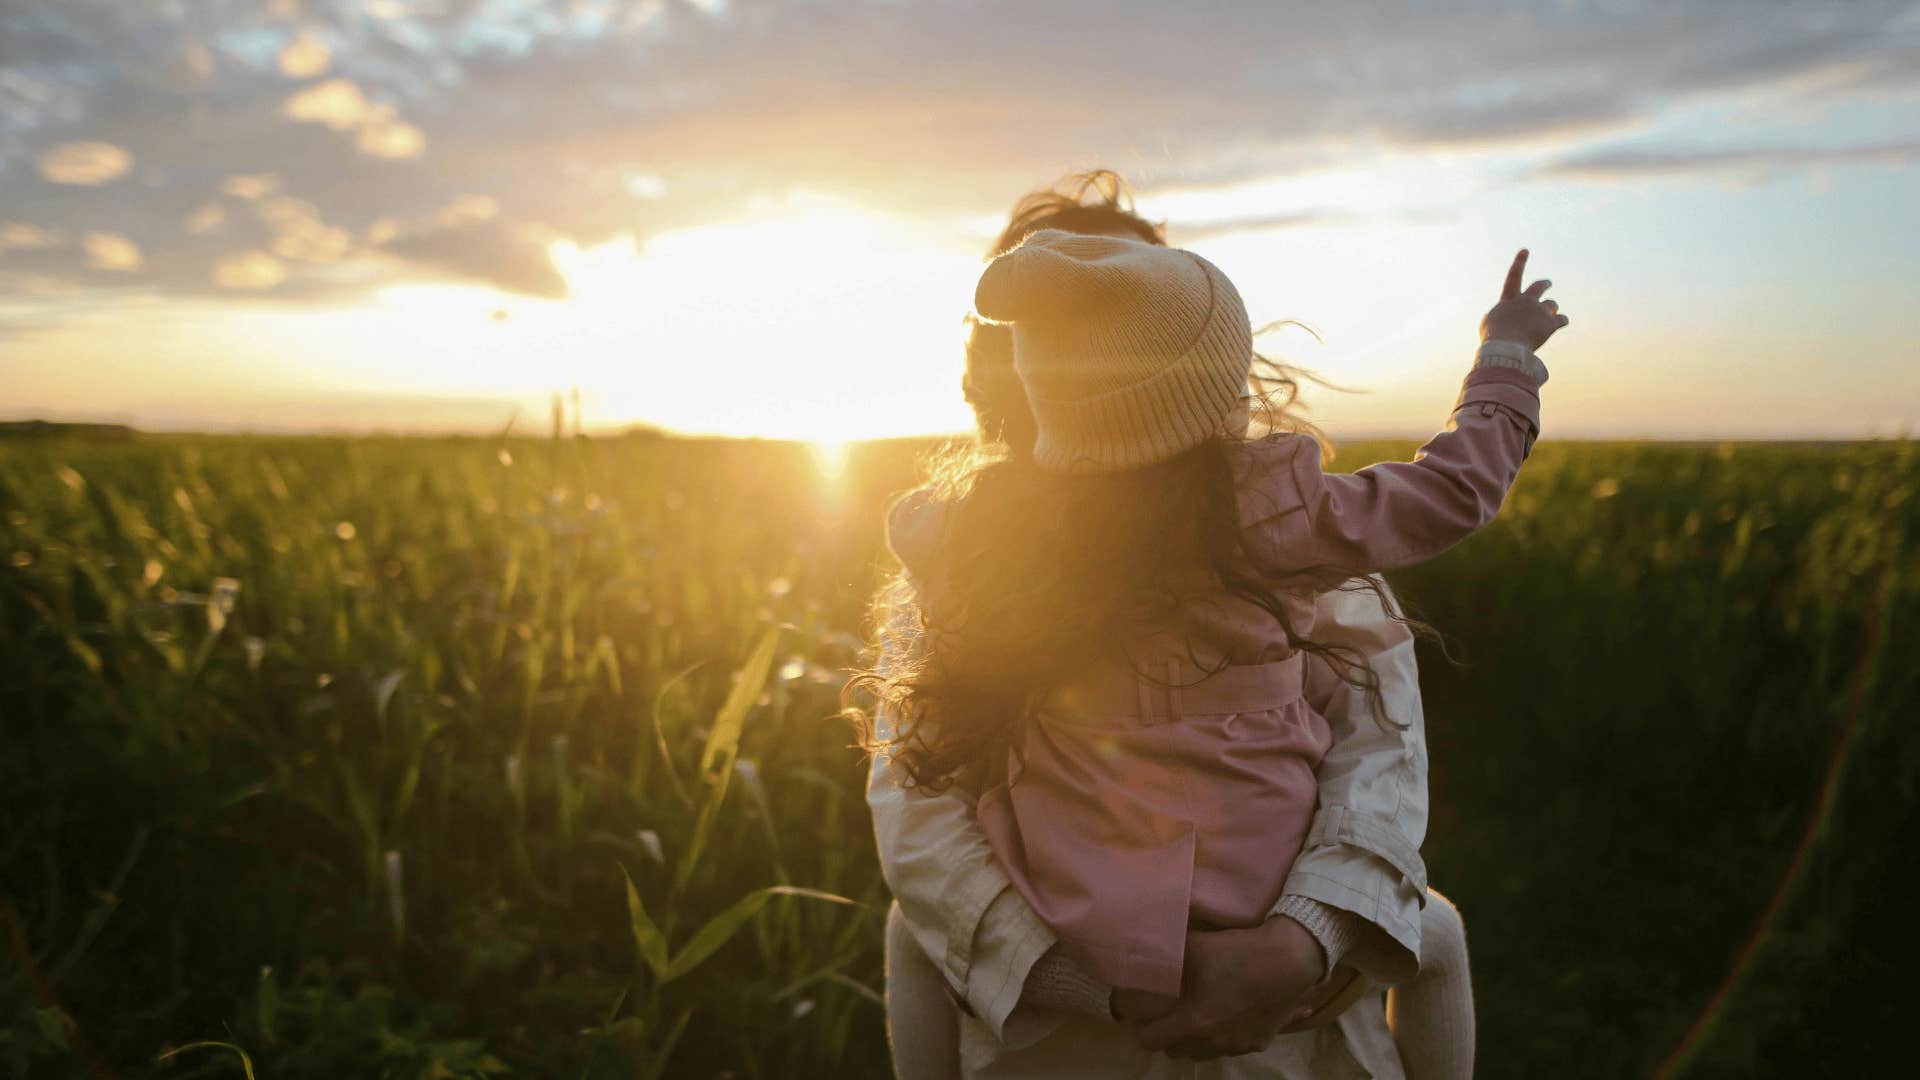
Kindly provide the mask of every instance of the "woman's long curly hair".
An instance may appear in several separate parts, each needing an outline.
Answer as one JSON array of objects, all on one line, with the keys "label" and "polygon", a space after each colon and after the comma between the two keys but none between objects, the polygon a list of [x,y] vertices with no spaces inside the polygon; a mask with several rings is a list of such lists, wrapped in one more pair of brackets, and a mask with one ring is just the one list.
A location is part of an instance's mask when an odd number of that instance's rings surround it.
[{"label": "woman's long curly hair", "polygon": [[[1012,366],[1009,328],[975,321],[969,336],[965,390],[979,420],[982,441],[937,457],[918,497],[937,504],[939,534],[925,561],[883,588],[873,604],[879,655],[876,668],[855,673],[848,694],[869,696],[871,710],[851,709],[868,751],[891,756],[911,788],[937,792],[955,783],[976,791],[994,782],[1057,680],[1093,665],[1122,658],[1147,633],[1181,630],[1198,602],[1232,596],[1271,614],[1295,649],[1322,657],[1341,679],[1366,693],[1377,719],[1388,723],[1377,677],[1356,648],[1304,638],[1290,624],[1283,593],[1369,588],[1400,618],[1378,582],[1336,567],[1278,571],[1263,564],[1239,527],[1233,461],[1240,436],[1220,435],[1168,461],[1137,470],[1093,476],[1043,472],[1031,459],[1036,426]],[[1164,241],[1163,228],[1136,215],[1124,181],[1105,170],[1079,175],[1022,199],[989,256],[1001,254],[1041,227]],[[1310,434],[1328,455],[1324,438],[1296,414],[1301,372],[1257,355],[1248,406],[1250,439]]]}]

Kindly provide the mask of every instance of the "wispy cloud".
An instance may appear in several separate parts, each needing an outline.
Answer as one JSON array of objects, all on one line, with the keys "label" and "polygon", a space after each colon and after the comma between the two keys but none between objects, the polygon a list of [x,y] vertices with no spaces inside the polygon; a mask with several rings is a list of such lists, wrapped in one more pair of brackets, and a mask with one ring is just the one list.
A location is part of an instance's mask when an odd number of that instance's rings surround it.
[{"label": "wispy cloud", "polygon": [[37,164],[40,177],[51,183],[94,187],[110,182],[127,172],[132,163],[130,155],[118,146],[96,141],[76,141],[57,144],[40,154]]},{"label": "wispy cloud", "polygon": [[1570,156],[1541,167],[1538,176],[1604,180],[1623,180],[1655,177],[1736,175],[1756,177],[1787,170],[1821,166],[1872,164],[1904,164],[1920,159],[1920,139],[1905,139],[1854,145],[1773,145],[1733,147],[1660,149],[1628,148],[1604,149]]},{"label": "wispy cloud", "polygon": [[567,296],[567,286],[548,254],[547,242],[553,238],[552,232],[534,225],[485,220],[432,227],[395,237],[383,250],[465,279],[491,283],[511,291],[535,297],[559,298]]},{"label": "wispy cloud", "polygon": [[1350,210],[1314,210],[1253,215],[1190,223],[1171,220],[1167,223],[1173,241],[1181,245],[1196,244],[1218,236],[1318,226],[1350,224],[1360,216]]}]

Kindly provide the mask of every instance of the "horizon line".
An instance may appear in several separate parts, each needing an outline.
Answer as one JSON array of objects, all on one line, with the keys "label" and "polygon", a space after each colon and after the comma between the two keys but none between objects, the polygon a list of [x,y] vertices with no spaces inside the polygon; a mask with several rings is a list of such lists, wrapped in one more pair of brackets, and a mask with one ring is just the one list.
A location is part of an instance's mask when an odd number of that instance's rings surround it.
[{"label": "horizon line", "polygon": [[[497,431],[473,427],[413,428],[314,426],[144,426],[119,420],[50,419],[44,416],[0,417],[0,437],[59,437],[62,433],[85,434],[85,429],[104,429],[122,436],[241,438],[326,438],[455,439],[531,441],[580,438],[597,439],[651,438],[691,441],[772,442],[812,445],[851,445],[871,443],[970,440],[977,436],[972,430],[915,432],[836,439],[775,434],[691,431],[642,422],[620,425],[588,425],[556,435],[528,430],[516,431],[510,422]],[[1920,433],[1911,427],[1901,431],[1680,432],[1632,429],[1616,431],[1586,427],[1547,438],[1556,442],[1755,443],[1828,443],[1909,442]],[[1403,442],[1424,443],[1436,434],[1431,430],[1359,429],[1329,435],[1328,443]],[[54,429],[35,433],[34,428]]]}]

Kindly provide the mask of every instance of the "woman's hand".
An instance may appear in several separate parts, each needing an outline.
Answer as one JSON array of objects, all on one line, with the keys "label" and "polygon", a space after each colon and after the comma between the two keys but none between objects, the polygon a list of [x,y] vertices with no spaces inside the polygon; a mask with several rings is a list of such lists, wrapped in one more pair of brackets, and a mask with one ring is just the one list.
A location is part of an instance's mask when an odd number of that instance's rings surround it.
[{"label": "woman's hand", "polygon": [[1360,973],[1350,966],[1341,964],[1328,977],[1301,997],[1299,1007],[1287,1017],[1278,1034],[1291,1034],[1326,1026],[1335,1022],[1358,997],[1366,992],[1371,986]]},{"label": "woman's hand", "polygon": [[1183,993],[1177,1005],[1167,1015],[1135,1027],[1144,1048],[1191,1061],[1256,1052],[1266,1047],[1302,1004],[1303,996],[1321,980],[1326,960],[1318,943],[1297,921],[1277,914],[1258,927],[1187,934]]},{"label": "woman's hand", "polygon": [[1137,1027],[1161,1018],[1171,1013],[1178,1006],[1179,998],[1136,989],[1117,988],[1112,991],[1110,999],[1110,1010],[1114,1018]]},{"label": "woman's hand", "polygon": [[1541,347],[1556,330],[1569,324],[1569,317],[1559,312],[1557,301],[1541,299],[1552,283],[1548,280],[1538,280],[1522,292],[1520,287],[1529,253],[1525,248],[1517,254],[1507,273],[1500,300],[1486,313],[1481,325],[1481,341],[1502,340],[1515,341],[1535,350]]}]

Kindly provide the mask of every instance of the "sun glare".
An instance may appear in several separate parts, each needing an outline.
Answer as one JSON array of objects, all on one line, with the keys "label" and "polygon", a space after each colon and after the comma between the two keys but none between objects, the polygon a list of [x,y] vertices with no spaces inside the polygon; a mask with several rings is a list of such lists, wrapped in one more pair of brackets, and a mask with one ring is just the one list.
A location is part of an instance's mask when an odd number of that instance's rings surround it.
[{"label": "sun glare", "polygon": [[640,243],[629,235],[587,248],[559,241],[550,253],[569,286],[572,299],[543,312],[561,346],[553,355],[569,366],[602,417],[643,417],[679,430],[830,441],[964,427],[967,419],[956,395],[928,395],[926,386],[951,386],[960,365],[957,328],[979,266],[977,255],[924,226],[833,200],[797,196],[729,222],[661,233]]},{"label": "sun glare", "polygon": [[849,443],[843,440],[814,440],[809,445],[816,470],[823,480],[830,484],[837,483],[845,474],[848,462],[850,448]]}]

